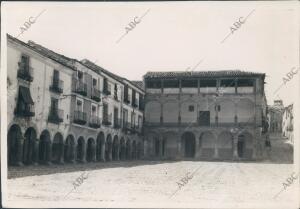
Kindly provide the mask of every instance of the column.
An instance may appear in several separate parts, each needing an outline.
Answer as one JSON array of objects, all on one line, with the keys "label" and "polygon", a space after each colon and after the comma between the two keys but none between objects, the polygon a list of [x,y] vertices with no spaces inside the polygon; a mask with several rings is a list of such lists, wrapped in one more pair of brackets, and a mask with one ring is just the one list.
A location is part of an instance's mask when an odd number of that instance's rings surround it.
[{"label": "column", "polygon": [[219,158],[218,147],[218,139],[215,139],[214,150],[214,157],[212,158],[217,159]]},{"label": "column", "polygon": [[70,145],[70,149],[68,146],[68,148],[70,151],[70,160],[69,158],[70,162],[71,163],[75,163],[76,162],[75,158],[76,160],[76,148],[75,144],[70,143],[72,144],[68,145],[69,147]]},{"label": "column", "polygon": [[201,153],[200,147],[199,144],[200,146],[199,139],[199,138],[194,139],[196,140],[195,143],[196,141],[195,146],[195,159],[200,159]]},{"label": "column", "polygon": [[119,152],[120,154],[120,144],[118,144],[118,146],[116,148],[116,160],[119,161],[120,159]]},{"label": "column", "polygon": [[38,165],[39,159],[39,141],[40,140],[36,139],[33,141],[34,145],[33,160],[34,165]]},{"label": "column", "polygon": [[238,140],[238,136],[236,133],[234,136],[233,151],[233,158],[234,160],[238,160],[238,152],[237,148]]},{"label": "column", "polygon": [[101,145],[101,150],[100,157],[100,161],[105,162],[105,143],[104,143],[102,144]]},{"label": "column", "polygon": [[96,144],[92,144],[92,162],[96,162]]},{"label": "column", "polygon": [[159,156],[162,160],[163,156],[163,138],[160,134],[159,139]]},{"label": "column", "polygon": [[177,140],[177,154],[176,159],[181,159],[182,157],[181,148],[182,150],[181,145],[181,140]]},{"label": "column", "polygon": [[23,157],[23,149],[24,139],[21,135],[17,137],[20,137],[17,140],[17,148],[16,159],[15,157],[16,161],[14,162],[17,166],[21,166],[23,165],[22,161]]},{"label": "column", "polygon": [[51,165],[52,155],[52,144],[50,140],[46,142],[46,148],[45,152],[46,150],[46,155],[45,164],[50,165]]},{"label": "column", "polygon": [[62,144],[64,143],[60,144],[59,151],[60,151],[60,155],[59,162],[57,163],[62,164],[64,164],[64,144]]},{"label": "column", "polygon": [[108,153],[109,151],[108,158],[109,158],[108,161],[112,161],[112,144],[110,144],[108,148]]}]

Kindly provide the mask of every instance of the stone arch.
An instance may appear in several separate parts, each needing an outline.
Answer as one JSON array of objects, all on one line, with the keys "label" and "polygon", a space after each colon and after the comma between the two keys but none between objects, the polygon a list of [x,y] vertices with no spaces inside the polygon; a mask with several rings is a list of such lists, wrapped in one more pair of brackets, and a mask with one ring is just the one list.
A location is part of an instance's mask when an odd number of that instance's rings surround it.
[{"label": "stone arch", "polygon": [[131,146],[130,139],[127,139],[126,144],[126,160],[130,160],[132,158],[131,153]]},{"label": "stone arch", "polygon": [[244,131],[238,135],[238,142],[237,146],[238,156],[241,158],[245,158],[250,159],[252,158],[254,142],[253,142],[254,140],[252,134],[247,131]]},{"label": "stone arch", "polygon": [[184,152],[184,156],[189,158],[193,158],[195,157],[196,149],[196,142],[195,135],[191,132],[184,132],[181,137],[183,152]]},{"label": "stone arch", "polygon": [[163,133],[162,149],[162,155],[168,158],[171,157],[176,157],[176,156],[178,152],[178,145],[181,144],[181,136],[176,133],[176,132],[169,131],[165,133]]},{"label": "stone arch", "polygon": [[103,132],[100,132],[97,137],[96,153],[96,160],[98,161],[102,161],[100,160],[104,161],[105,156],[104,155],[105,149],[104,145],[105,147],[105,136]]},{"label": "stone arch", "polygon": [[76,155],[76,160],[79,162],[83,162],[81,163],[85,162],[85,140],[83,136],[80,136],[77,140]]},{"label": "stone arch", "polygon": [[62,134],[58,132],[59,133],[56,133],[53,140],[52,149],[52,161],[55,163],[62,163],[62,161],[64,153],[64,147],[63,138]]},{"label": "stone arch", "polygon": [[112,138],[111,134],[108,134],[106,139],[105,148],[105,157],[106,161],[111,161],[112,159]]},{"label": "stone arch", "polygon": [[[164,123],[173,123],[178,121],[179,106],[178,101],[174,100],[170,100],[164,103],[163,104],[163,108],[162,112],[163,120]],[[154,112],[150,113],[153,114],[153,113]]]},{"label": "stone arch", "polygon": [[222,159],[232,159],[233,157],[233,150],[234,142],[233,135],[228,131],[222,131],[218,136],[217,145],[219,157]]},{"label": "stone arch", "polygon": [[91,162],[96,160],[96,146],[94,138],[88,138],[87,145],[86,158],[87,162]]},{"label": "stone arch", "polygon": [[11,126],[8,132],[7,138],[8,156],[8,165],[22,165],[22,157],[23,153],[22,140],[22,134],[20,126],[19,126],[15,124]]},{"label": "stone arch", "polygon": [[31,127],[27,129],[24,136],[23,153],[23,163],[27,165],[31,164],[36,161],[38,153],[37,154],[38,148],[37,146],[36,148],[37,142],[37,134],[34,128]]},{"label": "stone arch", "polygon": [[205,132],[201,133],[199,140],[199,145],[201,148],[201,157],[206,158],[213,158],[214,154],[215,145],[216,141],[216,137],[215,136],[212,132],[208,131],[203,131]]},{"label": "stone arch", "polygon": [[254,122],[254,112],[255,114],[254,108],[254,104],[250,99],[244,98],[246,99],[240,99],[237,103],[237,119],[238,123],[243,123],[245,124]]},{"label": "stone arch", "polygon": [[64,161],[67,162],[74,162],[75,160],[75,140],[74,136],[70,134],[70,135],[67,136],[64,147]]},{"label": "stone arch", "polygon": [[51,160],[51,145],[50,134],[48,130],[44,130],[41,134],[40,136],[39,149],[39,159],[40,163],[45,164],[49,164]]},{"label": "stone arch", "polygon": [[113,139],[112,154],[112,159],[115,160],[119,160],[119,144],[118,137],[116,134]]},{"label": "stone arch", "polygon": [[147,122],[151,122],[158,123],[160,122],[161,110],[161,105],[160,103],[155,101],[150,101],[152,102],[147,102],[145,106],[145,119]]},{"label": "stone arch", "polygon": [[126,145],[124,137],[121,137],[120,144],[120,148],[119,152],[120,160],[125,160],[126,158]]},{"label": "stone arch", "polygon": [[219,125],[234,124],[235,120],[235,104],[232,100],[228,99],[223,99],[219,101],[217,105],[219,105],[220,106],[216,106],[216,111],[218,111],[218,123]]}]

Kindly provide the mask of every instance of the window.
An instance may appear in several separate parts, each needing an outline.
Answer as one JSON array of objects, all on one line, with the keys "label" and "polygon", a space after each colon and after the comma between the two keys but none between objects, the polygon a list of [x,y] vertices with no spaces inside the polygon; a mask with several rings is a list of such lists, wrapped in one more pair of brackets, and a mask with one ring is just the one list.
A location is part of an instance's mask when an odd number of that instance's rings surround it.
[{"label": "window", "polygon": [[53,80],[55,81],[59,80],[59,71],[58,70],[54,70],[53,73]]},{"label": "window", "polygon": [[114,86],[114,98],[117,99],[118,99],[118,87],[116,83]]},{"label": "window", "polygon": [[188,108],[189,112],[194,112],[194,105],[189,105]]},{"label": "window", "polygon": [[82,101],[77,99],[76,104],[76,111],[81,111],[82,113],[83,109],[83,102]]},{"label": "window", "polygon": [[78,79],[81,80],[83,79],[83,72],[79,71],[77,71],[78,73]]},{"label": "window", "polygon": [[21,62],[24,67],[24,70],[29,70],[29,56],[25,55],[22,55],[21,58]]},{"label": "window", "polygon": [[96,116],[97,116],[97,106],[92,104],[91,109],[91,115]]},{"label": "window", "polygon": [[93,87],[96,87],[97,85],[97,79],[93,78],[92,83],[93,83]]},{"label": "window", "polygon": [[51,110],[55,110],[53,111],[58,110],[58,99],[54,98],[51,98]]}]

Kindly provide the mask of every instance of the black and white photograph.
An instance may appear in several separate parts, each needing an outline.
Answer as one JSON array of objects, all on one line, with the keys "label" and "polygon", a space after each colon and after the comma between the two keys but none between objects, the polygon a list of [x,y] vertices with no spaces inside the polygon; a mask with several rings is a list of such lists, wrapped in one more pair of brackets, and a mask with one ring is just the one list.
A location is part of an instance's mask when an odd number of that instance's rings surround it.
[{"label": "black and white photograph", "polygon": [[300,207],[299,156],[300,36],[300,5],[298,1],[224,1],[91,2],[6,2],[1,3],[1,189],[2,206],[6,208],[232,208],[296,209]]}]

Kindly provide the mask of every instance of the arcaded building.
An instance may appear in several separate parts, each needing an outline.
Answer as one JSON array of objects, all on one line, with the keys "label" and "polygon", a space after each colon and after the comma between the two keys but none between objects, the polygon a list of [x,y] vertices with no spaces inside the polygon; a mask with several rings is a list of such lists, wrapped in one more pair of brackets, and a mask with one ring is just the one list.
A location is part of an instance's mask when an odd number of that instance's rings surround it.
[{"label": "arcaded building", "polygon": [[264,84],[265,74],[235,70],[227,71],[193,72],[148,72],[144,77],[146,95],[145,100],[145,119],[144,124],[146,148],[145,153],[149,158],[158,159],[194,159],[199,160],[203,159],[213,160],[259,159],[262,155],[262,148],[263,144],[262,135],[262,125],[266,119],[266,111],[267,107],[264,89]]},{"label": "arcaded building", "polygon": [[8,100],[7,113],[8,133],[7,137],[8,165],[37,164],[89,162],[139,159],[143,157],[143,108],[144,90],[130,81],[114,74],[102,68],[87,60],[80,61],[61,55],[31,41],[25,43],[13,37],[7,35],[7,80]]}]

